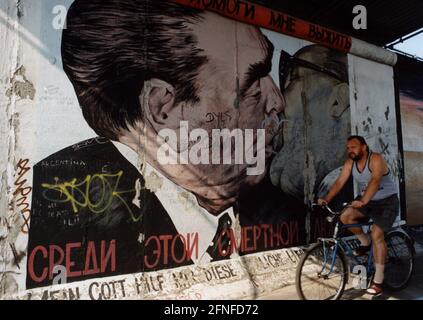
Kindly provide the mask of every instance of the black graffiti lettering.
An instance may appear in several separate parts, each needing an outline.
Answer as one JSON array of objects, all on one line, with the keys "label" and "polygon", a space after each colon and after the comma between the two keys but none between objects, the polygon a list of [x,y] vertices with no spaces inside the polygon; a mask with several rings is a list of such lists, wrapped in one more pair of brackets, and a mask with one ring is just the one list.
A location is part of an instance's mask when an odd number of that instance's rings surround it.
[{"label": "black graffiti lettering", "polygon": [[294,33],[295,33],[296,19],[292,17],[290,17],[288,18],[287,31]]},{"label": "black graffiti lettering", "polygon": [[320,30],[319,26],[316,31],[316,40],[322,42],[323,42],[324,38],[324,31]]},{"label": "black graffiti lettering", "polygon": [[[240,11],[240,5],[241,3],[237,0],[197,0],[196,2],[197,4],[202,4],[205,9],[211,9],[219,11],[225,11],[229,14],[234,14],[239,15]],[[194,0],[193,2],[193,0],[189,3],[192,3],[196,1]],[[253,9],[249,8],[249,12]]]},{"label": "black graffiti lettering", "polygon": [[332,43],[333,45],[338,46],[341,38],[341,35],[337,33],[335,34],[333,34]]},{"label": "black graffiti lettering", "polygon": [[291,262],[295,263],[298,262],[295,256],[295,253],[289,250],[287,250],[286,253]]},{"label": "black graffiti lettering", "polygon": [[80,296],[79,287],[76,287],[75,290],[76,292],[73,291],[72,288],[69,288],[68,292],[69,300],[79,300],[80,298]]},{"label": "black graffiti lettering", "polygon": [[[48,290],[44,290],[42,295],[41,300],[61,300],[66,299],[64,300],[68,300],[67,291],[63,290],[51,290],[53,291]],[[75,293],[70,289],[68,290],[69,294],[69,299],[72,300],[78,300],[80,299],[79,288],[76,288],[76,296]]]},{"label": "black graffiti lettering", "polygon": [[314,25],[310,24],[309,27],[309,29],[308,38],[312,38],[312,40],[315,36],[315,29]]},{"label": "black graffiti lettering", "polygon": [[[213,3],[213,8],[217,9],[218,10],[223,10],[225,9],[226,1],[227,0],[221,0],[219,3],[219,0],[211,0],[210,3]],[[204,0],[203,3],[205,2]]]},{"label": "black graffiti lettering", "polygon": [[90,284],[89,288],[88,292],[89,290],[89,295],[92,301],[93,300],[97,300],[93,295],[94,286],[98,287],[97,288],[99,287],[99,283],[98,282],[94,282]]},{"label": "black graffiti lettering", "polygon": [[309,34],[308,36],[312,39],[316,39],[317,37],[317,27],[313,25],[310,25],[309,28]]},{"label": "black graffiti lettering", "polygon": [[255,18],[255,5],[253,4],[246,3],[242,2],[244,3],[240,3],[245,6],[244,17],[246,18],[250,18],[252,20],[256,19]]},{"label": "black graffiti lettering", "polygon": [[[97,282],[93,282],[89,287],[89,295],[92,300],[106,300],[115,299],[121,296],[124,297],[126,296],[124,285],[125,280],[104,282],[100,284]],[[116,283],[120,283],[120,287],[116,287]]]},{"label": "black graffiti lettering", "polygon": [[347,43],[349,42],[348,37],[342,36],[341,35],[340,47],[345,47],[343,48],[350,49],[346,47]]},{"label": "black graffiti lettering", "polygon": [[275,14],[272,10],[269,24],[272,26],[276,26],[280,28],[281,28],[283,21],[283,15],[278,13],[278,15],[276,19]]},{"label": "black graffiti lettering", "polygon": [[280,13],[277,13],[277,16],[275,16],[275,12],[271,11],[270,21],[269,22],[270,26],[276,27],[282,30],[284,30],[290,32],[295,32],[295,27],[296,19],[292,17],[286,16]]},{"label": "black graffiti lettering", "polygon": [[309,32],[308,37],[312,39],[313,40],[317,41],[321,41],[323,36],[322,32],[320,31],[318,26],[311,24],[310,24],[309,28]]},{"label": "black graffiti lettering", "polygon": [[206,116],[207,119],[206,120],[207,123],[214,121],[214,114],[212,113],[207,113]]},{"label": "black graffiti lettering", "polygon": [[[231,14],[232,14],[236,13],[238,15],[240,10],[240,6],[238,1],[236,0],[227,0],[226,11]],[[233,5],[232,10],[230,5],[231,1]]]},{"label": "black graffiti lettering", "polygon": [[284,265],[285,263],[281,256],[281,254],[277,253],[279,254],[273,254],[265,255],[264,258],[267,261],[269,265],[275,268],[279,267]]},{"label": "black graffiti lettering", "polygon": [[143,294],[144,292],[148,293],[155,292],[163,291],[163,286],[164,282],[163,275],[152,276],[144,275],[139,278],[135,277],[135,284],[137,292],[137,294]]},{"label": "black graffiti lettering", "polygon": [[351,48],[352,44],[351,39],[347,38],[346,37],[345,42],[344,48],[347,50],[349,50]]},{"label": "black graffiti lettering", "polygon": [[243,17],[248,18],[252,20],[255,19],[255,5],[250,3],[244,2],[237,0],[191,0],[190,3],[195,3],[198,7],[198,5],[202,5],[206,9],[210,9],[222,12],[226,12],[227,14],[234,15],[240,15],[243,11]]},{"label": "black graffiti lettering", "polygon": [[217,265],[215,266],[211,266],[210,269],[206,270],[205,269],[205,273],[207,281],[229,279],[237,276],[236,272],[232,269],[230,265]]},{"label": "black graffiti lettering", "polygon": [[325,42],[328,43],[330,43],[331,45],[333,37],[333,33],[331,31],[327,30],[323,30],[324,34],[326,34],[325,38]]},{"label": "black graffiti lettering", "polygon": [[381,152],[382,154],[386,154],[388,155],[390,154],[389,149],[389,143],[385,143],[380,137],[379,139],[379,143],[382,151]]},{"label": "black graffiti lettering", "polygon": [[351,47],[351,40],[347,37],[341,34],[320,27],[316,25],[310,24],[309,27],[308,38],[315,42],[321,42],[326,43],[330,45],[338,47],[342,47],[348,51]]},{"label": "black graffiti lettering", "polygon": [[57,295],[61,292],[58,290],[54,290],[56,291],[52,291],[48,292],[50,293],[50,299],[53,300],[59,300],[59,297]]},{"label": "black graffiti lettering", "polygon": [[197,1],[197,4],[201,2],[202,2],[202,4],[205,8],[209,8],[212,4],[214,4],[216,0],[212,0],[206,1],[208,0],[203,0],[201,1]]},{"label": "black graffiti lettering", "polygon": [[196,274],[192,271],[182,271],[180,272],[176,272],[172,273],[172,275],[176,288],[179,289],[181,288],[184,289],[188,288],[196,284],[202,282],[198,279]]},{"label": "black graffiti lettering", "polygon": [[24,221],[21,227],[21,232],[28,233],[29,229],[30,215],[30,208],[29,204],[27,200],[27,196],[32,192],[32,187],[26,186],[27,180],[28,179],[24,179],[25,174],[31,169],[28,165],[30,159],[20,159],[17,165],[17,174],[18,176],[14,183],[17,188],[14,192],[13,195],[14,198],[10,204],[10,207],[13,211],[13,202],[16,197],[20,196],[20,198],[16,199],[16,205],[20,212],[21,216]]},{"label": "black graffiti lettering", "polygon": [[224,128],[227,122],[227,121],[231,121],[232,117],[229,111],[225,111],[227,112],[209,113],[207,113],[206,116],[206,123],[217,122],[216,127],[219,128]]}]

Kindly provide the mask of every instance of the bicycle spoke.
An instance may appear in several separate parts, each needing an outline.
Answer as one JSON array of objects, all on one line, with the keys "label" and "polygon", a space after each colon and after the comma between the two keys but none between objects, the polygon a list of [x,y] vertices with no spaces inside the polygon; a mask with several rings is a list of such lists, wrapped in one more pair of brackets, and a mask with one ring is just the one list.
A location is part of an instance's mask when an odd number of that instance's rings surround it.
[{"label": "bicycle spoke", "polygon": [[299,281],[300,283],[303,296],[307,299],[317,299],[321,300],[334,299],[343,286],[344,276],[342,263],[339,257],[336,258],[332,267],[332,261],[334,252],[332,248],[326,247],[326,260],[323,264],[323,248],[317,248],[316,250],[309,253],[305,261],[303,262]]},{"label": "bicycle spoke", "polygon": [[387,255],[387,260],[385,264],[385,282],[387,286],[393,289],[399,289],[405,286],[410,278],[413,266],[413,258],[411,249],[409,245],[405,239],[403,234],[398,232],[399,233],[388,235],[387,240],[387,246],[388,250]]}]

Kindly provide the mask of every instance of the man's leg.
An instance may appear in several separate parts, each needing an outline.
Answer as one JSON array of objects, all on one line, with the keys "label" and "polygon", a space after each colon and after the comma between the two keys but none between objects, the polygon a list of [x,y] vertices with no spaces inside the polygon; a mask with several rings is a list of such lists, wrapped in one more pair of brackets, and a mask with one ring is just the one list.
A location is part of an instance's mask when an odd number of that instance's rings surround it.
[{"label": "man's leg", "polygon": [[374,224],[372,227],[371,238],[372,236],[374,254],[375,272],[374,282],[381,284],[384,279],[384,269],[385,261],[387,254],[387,246],[385,240],[384,233],[383,229]]},{"label": "man's leg", "polygon": [[[341,222],[344,224],[354,224],[359,222],[359,220],[364,218],[366,217],[362,213],[357,210],[352,208],[349,208],[345,210],[345,211],[341,216]],[[363,231],[361,227],[355,227],[353,228],[349,228],[349,230],[355,234],[360,242],[360,243],[362,247],[366,247],[370,245],[370,241],[367,236]]]}]

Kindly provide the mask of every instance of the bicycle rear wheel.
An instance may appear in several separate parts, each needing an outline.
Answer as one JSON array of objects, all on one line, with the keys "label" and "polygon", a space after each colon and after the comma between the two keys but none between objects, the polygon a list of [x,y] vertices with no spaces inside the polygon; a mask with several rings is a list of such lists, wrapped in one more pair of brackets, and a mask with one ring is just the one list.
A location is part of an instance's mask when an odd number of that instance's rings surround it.
[{"label": "bicycle rear wheel", "polygon": [[391,290],[400,290],[407,286],[412,274],[414,265],[414,248],[408,236],[402,232],[398,231],[393,231],[386,236],[386,243],[388,248],[387,261],[385,262],[384,283],[387,288]]},{"label": "bicycle rear wheel", "polygon": [[[342,295],[347,282],[348,272],[348,268],[344,253],[338,249],[334,256],[335,245],[327,242],[321,242],[314,245],[308,250],[304,254],[299,263],[296,274],[296,288],[298,296],[303,300],[338,300]],[[333,262],[333,267],[331,272],[332,260]]]}]

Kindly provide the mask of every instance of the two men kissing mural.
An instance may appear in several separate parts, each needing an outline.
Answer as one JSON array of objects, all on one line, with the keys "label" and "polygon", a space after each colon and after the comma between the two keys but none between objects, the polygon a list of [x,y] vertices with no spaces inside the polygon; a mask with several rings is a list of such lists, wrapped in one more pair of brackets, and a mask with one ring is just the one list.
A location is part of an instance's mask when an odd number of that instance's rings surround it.
[{"label": "two men kissing mural", "polygon": [[[183,7],[166,1],[128,0],[75,0],[69,10],[62,41],[63,68],[74,88],[83,114],[88,124],[99,136],[63,149],[41,161],[34,168],[32,212],[28,247],[27,288],[42,286],[52,283],[54,265],[65,265],[68,281],[176,267],[194,263],[203,264],[254,252],[298,245],[306,242],[304,199],[317,192],[321,179],[342,164],[344,139],[348,134],[348,79],[345,55],[319,46],[306,47],[294,57],[281,55],[280,85],[270,76],[273,56],[280,53],[259,28],[226,19],[216,14]],[[158,157],[165,143],[173,155],[189,154],[188,160],[162,163]],[[209,113],[226,115],[226,121],[210,121]],[[163,130],[175,133],[175,139],[164,137]],[[192,161],[192,156],[207,157],[210,161]],[[260,166],[260,154],[264,161],[263,170],[250,171]],[[226,133],[216,137],[216,129]],[[329,138],[331,147],[323,147]],[[314,167],[303,161],[307,157]]]}]

